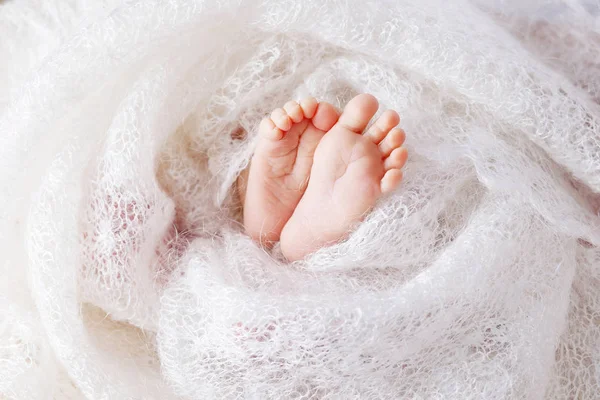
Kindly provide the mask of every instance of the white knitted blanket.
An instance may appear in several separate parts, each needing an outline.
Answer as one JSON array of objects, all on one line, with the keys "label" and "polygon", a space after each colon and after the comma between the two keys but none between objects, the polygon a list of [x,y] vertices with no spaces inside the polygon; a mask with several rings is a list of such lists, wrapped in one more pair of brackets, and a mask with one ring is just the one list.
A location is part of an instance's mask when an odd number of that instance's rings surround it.
[{"label": "white knitted blanket", "polygon": [[[0,398],[23,399],[594,399],[600,391],[600,9],[591,1],[547,1],[421,0],[4,0],[0,6]],[[340,107],[359,91],[375,94],[383,107],[400,111],[411,156],[401,189],[382,200],[346,242],[322,249],[303,262],[288,266],[276,252],[265,253],[242,233],[234,181],[251,157],[258,120],[285,101],[309,94]]]}]

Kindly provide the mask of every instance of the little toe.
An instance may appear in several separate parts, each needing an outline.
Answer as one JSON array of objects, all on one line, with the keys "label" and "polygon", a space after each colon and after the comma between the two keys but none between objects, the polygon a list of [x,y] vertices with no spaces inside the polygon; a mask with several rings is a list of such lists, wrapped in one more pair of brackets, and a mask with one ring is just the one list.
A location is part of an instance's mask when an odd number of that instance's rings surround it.
[{"label": "little toe", "polygon": [[304,114],[301,107],[300,106],[296,101],[289,101],[283,107],[285,111],[290,118],[294,123],[296,123],[300,122],[304,118]]},{"label": "little toe", "polygon": [[397,169],[391,169],[386,172],[381,181],[381,193],[388,193],[398,187],[403,178],[403,174],[401,170]]},{"label": "little toe", "polygon": [[383,157],[387,157],[391,154],[393,150],[399,147],[404,143],[405,137],[405,132],[400,128],[393,128],[389,133],[381,142],[379,145],[379,149]]},{"label": "little toe", "polygon": [[315,114],[317,110],[318,104],[319,104],[315,98],[311,97],[306,97],[300,101],[300,106],[303,112],[305,118],[312,119]]},{"label": "little toe", "polygon": [[313,125],[318,129],[326,132],[330,130],[335,124],[339,118],[339,113],[334,106],[330,104],[325,102],[320,102],[312,119]]},{"label": "little toe", "polygon": [[386,110],[369,129],[365,134],[366,138],[367,137],[376,144],[378,144],[382,141],[392,128],[396,127],[400,123],[400,118],[397,112],[393,110]]},{"label": "little toe", "polygon": [[371,119],[377,111],[378,107],[378,102],[375,97],[369,94],[360,94],[352,99],[346,106],[342,114],[339,119],[338,124],[346,129],[359,134],[365,129]]},{"label": "little toe", "polygon": [[283,131],[287,131],[292,127],[292,122],[290,118],[287,114],[284,109],[278,108],[273,111],[271,115],[271,119],[277,128],[281,129]]},{"label": "little toe", "polygon": [[408,153],[407,149],[403,147],[400,147],[393,150],[389,156],[384,160],[384,168],[386,171],[392,169],[399,169],[403,167],[406,162],[408,157]]},{"label": "little toe", "polygon": [[284,135],[283,131],[276,127],[271,118],[264,118],[261,122],[259,128],[259,135],[269,140],[277,141],[281,139]]}]

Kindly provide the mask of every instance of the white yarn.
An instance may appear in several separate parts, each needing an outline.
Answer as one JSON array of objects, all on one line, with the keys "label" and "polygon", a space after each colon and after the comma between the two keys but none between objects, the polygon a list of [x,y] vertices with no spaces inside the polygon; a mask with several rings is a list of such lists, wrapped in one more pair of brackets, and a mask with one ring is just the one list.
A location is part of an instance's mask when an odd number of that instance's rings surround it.
[{"label": "white yarn", "polygon": [[[380,1],[195,0],[145,1],[23,0],[0,3],[0,252],[0,397],[14,399],[593,399],[600,391],[600,22],[592,2],[505,2],[424,0]],[[382,200],[346,241],[323,249],[293,266],[261,249],[243,234],[234,182],[252,154],[258,120],[287,100],[309,94],[340,107],[359,91],[375,94],[383,107],[399,110],[411,155],[401,189]]]}]

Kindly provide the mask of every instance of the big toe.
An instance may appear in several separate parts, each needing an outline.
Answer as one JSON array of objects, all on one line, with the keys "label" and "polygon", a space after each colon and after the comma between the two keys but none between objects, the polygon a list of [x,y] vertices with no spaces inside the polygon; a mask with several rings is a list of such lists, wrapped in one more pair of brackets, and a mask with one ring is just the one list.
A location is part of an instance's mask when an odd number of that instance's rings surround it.
[{"label": "big toe", "polygon": [[355,97],[348,103],[339,119],[338,124],[347,129],[358,134],[362,133],[367,126],[372,117],[374,116],[378,109],[379,105],[377,99],[373,96],[369,94],[360,94]]},{"label": "big toe", "polygon": [[317,109],[312,119],[312,124],[318,129],[326,132],[330,130],[339,119],[339,113],[334,106],[330,104],[325,102],[320,102]]}]

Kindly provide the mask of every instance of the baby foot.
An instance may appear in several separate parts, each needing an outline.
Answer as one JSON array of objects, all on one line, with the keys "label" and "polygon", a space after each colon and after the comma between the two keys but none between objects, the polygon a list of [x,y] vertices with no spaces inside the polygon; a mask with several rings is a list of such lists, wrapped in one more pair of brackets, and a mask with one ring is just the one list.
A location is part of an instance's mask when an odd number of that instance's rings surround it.
[{"label": "baby foot", "polygon": [[284,107],[274,110],[270,117],[263,120],[259,128],[260,138],[249,169],[246,188],[242,192],[244,208],[244,226],[249,236],[255,240],[267,245],[279,239],[282,229],[292,215],[308,184],[315,149],[322,138],[338,120],[339,114],[333,106],[327,103],[319,103],[313,98],[306,98],[299,103],[292,101],[286,103]]},{"label": "baby foot", "polygon": [[350,101],[337,122],[320,142],[315,152],[310,181],[305,193],[289,221],[285,226],[281,235],[282,253],[291,261],[298,260],[320,248],[343,239],[357,222],[370,210],[381,195],[396,189],[402,178],[401,169],[407,160],[407,150],[401,146],[406,138],[402,129],[396,127],[400,119],[395,111],[389,110],[383,113],[367,132],[362,133],[378,109],[378,102],[372,95],[361,94]]}]

